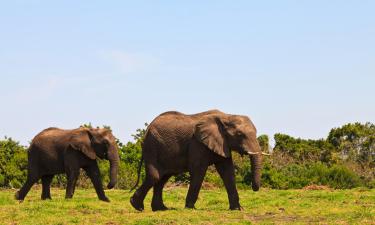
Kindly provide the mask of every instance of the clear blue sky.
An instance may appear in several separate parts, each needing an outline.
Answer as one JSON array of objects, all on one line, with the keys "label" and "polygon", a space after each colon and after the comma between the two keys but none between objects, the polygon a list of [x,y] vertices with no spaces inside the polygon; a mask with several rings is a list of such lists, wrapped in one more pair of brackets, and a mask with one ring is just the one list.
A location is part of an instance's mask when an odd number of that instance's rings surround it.
[{"label": "clear blue sky", "polygon": [[319,138],[326,137],[330,129],[351,122],[375,122],[375,1],[103,1],[0,1],[0,78],[1,85],[0,136],[9,136],[26,144],[41,130],[48,127],[75,128],[81,124],[90,122],[94,125],[110,125],[116,135],[123,141],[131,140],[131,134],[162,112],[172,110],[193,113],[215,108],[229,113],[249,115],[256,125],[260,134],[272,135],[279,132],[305,138]]}]

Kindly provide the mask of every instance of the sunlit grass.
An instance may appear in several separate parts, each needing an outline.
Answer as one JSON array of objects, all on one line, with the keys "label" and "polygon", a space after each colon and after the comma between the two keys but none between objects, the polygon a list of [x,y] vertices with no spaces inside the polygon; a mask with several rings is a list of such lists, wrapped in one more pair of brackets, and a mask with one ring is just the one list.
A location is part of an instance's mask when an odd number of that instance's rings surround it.
[{"label": "sunlit grass", "polygon": [[253,192],[249,190],[240,190],[241,203],[245,211],[229,211],[226,191],[221,189],[202,190],[196,205],[197,210],[184,209],[184,202],[187,188],[174,188],[165,190],[165,204],[173,209],[168,211],[160,212],[152,212],[150,207],[151,191],[145,201],[145,212],[137,212],[129,204],[130,193],[126,190],[116,190],[106,191],[111,203],[102,202],[98,200],[93,189],[78,189],[73,199],[69,200],[64,200],[65,190],[59,189],[52,189],[52,200],[40,201],[40,189],[34,188],[30,192],[24,202],[20,203],[13,198],[15,190],[0,190],[0,224],[375,224],[375,190],[362,189],[344,190],[271,190],[263,189],[259,192]]}]

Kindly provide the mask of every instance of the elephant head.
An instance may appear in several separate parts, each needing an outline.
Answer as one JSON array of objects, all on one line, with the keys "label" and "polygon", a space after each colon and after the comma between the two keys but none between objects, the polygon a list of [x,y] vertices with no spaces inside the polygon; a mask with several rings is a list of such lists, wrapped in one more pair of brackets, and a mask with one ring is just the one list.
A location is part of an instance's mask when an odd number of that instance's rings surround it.
[{"label": "elephant head", "polygon": [[116,140],[112,133],[109,129],[103,128],[79,128],[77,133],[73,137],[70,142],[70,146],[74,149],[78,150],[85,154],[89,158],[93,160],[97,158],[105,159],[109,160],[110,164],[110,183],[106,186],[110,189],[114,187],[117,182],[117,178],[119,163],[119,155]]},{"label": "elephant head", "polygon": [[227,158],[231,157],[231,150],[235,150],[242,155],[249,155],[251,163],[252,177],[252,188],[254,191],[258,191],[260,187],[262,160],[262,152],[256,136],[256,129],[254,125],[247,116],[231,115],[219,113],[218,114],[203,116],[196,126],[195,133],[195,137],[212,151],[221,156]]}]

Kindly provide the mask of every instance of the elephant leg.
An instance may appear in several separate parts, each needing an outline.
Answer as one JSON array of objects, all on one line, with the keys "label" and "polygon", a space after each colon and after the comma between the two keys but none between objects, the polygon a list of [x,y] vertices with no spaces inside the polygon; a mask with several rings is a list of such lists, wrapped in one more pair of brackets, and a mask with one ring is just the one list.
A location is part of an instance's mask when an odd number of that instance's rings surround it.
[{"label": "elephant leg", "polygon": [[65,198],[68,199],[72,198],[74,194],[76,184],[79,174],[79,169],[69,169],[71,170],[67,170],[67,185]]},{"label": "elephant leg", "polygon": [[99,199],[106,202],[110,202],[110,200],[106,197],[102,184],[100,173],[97,163],[95,163],[91,166],[83,169],[87,172],[86,173],[91,180],[95,189],[96,192]]},{"label": "elephant leg", "polygon": [[16,200],[18,200],[23,201],[29,191],[33,185],[37,182],[39,178],[36,176],[32,175],[28,175],[27,179],[25,183],[21,188],[15,195]]},{"label": "elephant leg", "polygon": [[15,199],[18,200],[23,201],[26,196],[30,190],[33,185],[40,179],[39,174],[38,161],[35,160],[35,157],[32,157],[29,153],[28,156],[28,172],[26,181],[19,191],[17,191],[15,195]]},{"label": "elephant leg", "polygon": [[144,205],[143,201],[151,187],[153,187],[160,179],[159,172],[156,167],[152,164],[146,164],[146,177],[143,183],[142,184],[136,191],[133,195],[130,200],[131,205],[137,210],[139,211],[143,211],[144,209]]},{"label": "elephant leg", "polygon": [[50,185],[54,176],[55,175],[45,175],[41,177],[42,181],[42,192],[41,199],[43,200],[47,199],[51,199],[50,189]]},{"label": "elephant leg", "polygon": [[153,188],[154,191],[151,206],[153,211],[167,210],[168,208],[164,205],[162,197],[162,194],[164,186],[167,182],[171,176],[172,175],[164,175],[159,182],[156,183]]},{"label": "elephant leg", "polygon": [[227,193],[231,210],[241,210],[242,208],[239,202],[239,198],[235,183],[235,178],[233,161],[229,158],[228,160],[214,164],[220,176],[224,183]]},{"label": "elephant leg", "polygon": [[188,208],[194,209],[196,207],[194,206],[198,198],[198,195],[201,188],[202,183],[208,167],[206,166],[203,167],[199,166],[198,167],[192,170],[191,169],[190,176],[191,176],[190,183],[186,199],[185,207]]}]

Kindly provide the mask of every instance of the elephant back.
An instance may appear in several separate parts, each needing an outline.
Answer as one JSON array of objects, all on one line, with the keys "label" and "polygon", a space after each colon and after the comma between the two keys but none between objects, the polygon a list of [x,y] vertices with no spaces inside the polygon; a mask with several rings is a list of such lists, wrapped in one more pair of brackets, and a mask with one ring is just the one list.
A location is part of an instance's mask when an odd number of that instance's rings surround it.
[{"label": "elephant back", "polygon": [[212,110],[211,110],[195,114],[191,114],[190,117],[192,117],[194,119],[198,119],[198,120],[205,116],[217,114],[226,114],[220,111],[221,110],[214,109]]},{"label": "elephant back", "polygon": [[195,122],[190,116],[177,112],[173,111],[174,112],[167,112],[160,115],[152,121],[147,130],[145,138],[145,142],[146,142],[152,139],[157,142],[160,147],[167,147],[176,151],[189,141],[194,134],[194,130]]},{"label": "elephant back", "polygon": [[190,142],[194,134],[197,124],[201,118],[211,115],[218,114],[225,114],[218,110],[210,110],[200,113],[188,115],[177,111],[172,111],[166,112],[161,114],[152,121],[147,130],[145,138],[144,145],[157,146],[161,149],[166,148],[170,149],[171,153],[175,152],[181,152]]},{"label": "elephant back", "polygon": [[71,130],[65,130],[53,127],[46,129],[42,131],[34,137],[32,141],[30,146],[32,147],[36,147],[40,150],[45,150],[55,148],[58,146],[61,146],[68,142],[68,138],[67,133],[71,132]]}]

